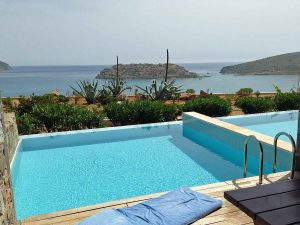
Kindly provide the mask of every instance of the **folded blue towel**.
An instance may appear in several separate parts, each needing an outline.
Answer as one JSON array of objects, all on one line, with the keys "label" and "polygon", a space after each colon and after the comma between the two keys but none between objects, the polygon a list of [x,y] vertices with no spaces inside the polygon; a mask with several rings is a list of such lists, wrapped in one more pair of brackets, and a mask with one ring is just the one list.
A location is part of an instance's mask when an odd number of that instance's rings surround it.
[{"label": "folded blue towel", "polygon": [[188,188],[182,188],[170,192],[161,196],[130,207],[119,209],[112,209],[103,211],[78,223],[78,225],[186,225],[206,216],[210,213],[221,207],[222,201],[215,199],[203,194],[194,191]]}]

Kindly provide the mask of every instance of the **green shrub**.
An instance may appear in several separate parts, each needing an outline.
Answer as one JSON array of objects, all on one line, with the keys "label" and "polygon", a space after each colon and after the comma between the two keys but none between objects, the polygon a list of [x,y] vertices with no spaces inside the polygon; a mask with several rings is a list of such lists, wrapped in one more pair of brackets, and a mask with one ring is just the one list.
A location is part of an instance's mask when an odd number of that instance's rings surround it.
[{"label": "green shrub", "polygon": [[17,114],[21,116],[22,115],[27,114],[25,113],[30,113],[32,110],[33,105],[34,107],[35,102],[30,98],[20,98],[19,100],[19,104],[17,108],[15,109],[16,113]]},{"label": "green shrub", "polygon": [[18,129],[20,134],[27,134],[38,133],[41,131],[51,132],[58,131],[76,130],[81,129],[94,128],[103,127],[103,116],[88,110],[88,109],[79,106],[73,107],[69,105],[53,103],[48,104],[34,104],[30,112],[29,113],[17,114],[17,119]]},{"label": "green shrub", "polygon": [[37,104],[33,106],[31,114],[36,119],[41,122],[41,123],[49,132],[58,131],[75,130],[82,129],[103,127],[103,117],[100,115],[88,110],[88,109],[78,106],[73,107],[69,105],[59,104]]},{"label": "green shrub", "polygon": [[16,118],[18,130],[19,134],[25,135],[39,133],[42,127],[41,124],[41,122],[33,116],[30,114],[26,113],[22,115],[20,115],[16,114]]},{"label": "green shrub", "polygon": [[23,97],[19,99],[19,105],[16,109],[16,112],[20,115],[22,115],[26,113],[30,113],[31,112],[34,105],[37,104],[47,104],[62,103],[66,103],[68,102],[68,98],[62,95],[44,94],[46,95],[38,96],[33,95],[28,98],[24,97]]},{"label": "green shrub", "polygon": [[148,123],[163,122],[175,120],[177,115],[181,114],[181,108],[175,104],[169,105],[164,104],[163,102],[157,101],[143,100],[145,101],[141,101],[131,102],[126,101],[122,103],[111,103],[106,105],[104,109],[109,119],[116,125],[142,124]]},{"label": "green shrub", "polygon": [[7,98],[3,98],[1,99],[1,96],[0,99],[0,105],[2,100],[2,102],[2,103],[4,107],[4,111],[7,112],[11,112],[12,110],[12,99],[8,97]]},{"label": "green shrub", "polygon": [[4,106],[9,107],[11,106],[12,100],[12,99],[8,97],[9,98],[3,98],[1,99]]},{"label": "green shrub", "polygon": [[273,105],[272,99],[268,98],[260,97],[241,97],[236,100],[236,106],[242,109],[242,111],[246,114],[261,113],[270,111],[272,109]]},{"label": "green shrub", "polygon": [[195,93],[195,90],[193,89],[188,89],[187,88],[186,93],[193,94]]},{"label": "green shrub", "polygon": [[231,111],[231,106],[230,102],[217,96],[209,95],[211,96],[198,97],[192,100],[186,102],[184,106],[183,107],[183,111],[187,112],[190,111],[194,111],[205,115],[214,117],[223,116],[229,115]]},{"label": "green shrub", "polygon": [[46,94],[39,96],[31,96],[31,100],[36,104],[37,104],[46,103],[44,104],[53,103],[66,103],[68,102],[68,98],[66,96],[62,95]]},{"label": "green shrub", "polygon": [[299,93],[293,92],[285,93],[279,92],[275,95],[274,99],[275,109],[278,111],[294,110],[299,108],[299,97],[300,97]]},{"label": "green shrub", "polygon": [[248,96],[253,93],[253,89],[251,88],[241,88],[240,90],[235,93],[239,96]]},{"label": "green shrub", "polygon": [[102,105],[106,105],[112,102],[114,102],[118,101],[118,98],[120,98],[120,95],[116,97],[112,96],[111,93],[104,89],[100,91],[98,96],[97,96],[95,100],[96,100],[96,102],[101,104]]}]

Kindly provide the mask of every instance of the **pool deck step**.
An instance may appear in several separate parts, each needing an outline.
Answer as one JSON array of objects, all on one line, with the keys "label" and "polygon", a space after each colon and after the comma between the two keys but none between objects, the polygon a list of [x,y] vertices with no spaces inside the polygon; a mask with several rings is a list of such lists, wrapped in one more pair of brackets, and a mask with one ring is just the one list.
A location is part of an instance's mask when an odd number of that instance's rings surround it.
[{"label": "pool deck step", "polygon": [[[225,190],[226,191],[248,187],[255,186],[258,180],[258,177],[251,177],[229,181],[211,184],[194,187],[192,189],[222,200],[224,204],[223,204],[222,208],[195,222],[193,225],[206,225],[210,224],[219,225],[248,225],[254,224],[251,218],[241,211],[235,206],[223,198]],[[73,209],[55,212],[37,216],[27,218],[22,221],[22,224],[27,225],[69,225],[77,223],[83,219],[103,210],[111,208],[120,208],[134,205],[149,199],[160,196],[165,193],[157,193],[155,194],[147,195],[123,200],[105,203],[89,206]],[[287,180],[290,172],[282,172],[280,173],[275,173],[264,176],[264,183],[272,183],[279,181]]]}]

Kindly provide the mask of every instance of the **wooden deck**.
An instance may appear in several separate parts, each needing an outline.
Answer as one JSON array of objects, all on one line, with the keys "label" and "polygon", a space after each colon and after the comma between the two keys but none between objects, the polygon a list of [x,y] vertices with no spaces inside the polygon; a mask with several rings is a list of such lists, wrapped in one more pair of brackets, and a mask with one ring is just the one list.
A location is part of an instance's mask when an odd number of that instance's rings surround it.
[{"label": "wooden deck", "polygon": [[[253,220],[236,207],[226,200],[224,198],[224,191],[232,190],[247,187],[255,186],[258,180],[258,177],[251,177],[237,180],[217,183],[194,187],[192,189],[222,200],[223,204],[222,208],[195,222],[193,225],[206,225],[210,224],[219,225],[240,225],[253,224]],[[90,216],[102,210],[110,208],[120,208],[130,206],[160,195],[164,193],[155,194],[137,197],[129,199],[106,203],[74,209],[55,212],[43,215],[28,218],[23,220],[21,224],[30,225],[46,225],[50,224],[57,225],[69,225],[74,224],[85,218]],[[281,173],[277,173],[264,176],[264,183],[273,183],[280,180],[287,180],[289,172],[283,172]]]},{"label": "wooden deck", "polygon": [[226,191],[224,194],[225,199],[226,199],[248,215],[253,219],[255,224],[260,225],[279,225],[300,224],[300,178],[295,180],[291,180],[285,181],[280,182],[241,189]]}]

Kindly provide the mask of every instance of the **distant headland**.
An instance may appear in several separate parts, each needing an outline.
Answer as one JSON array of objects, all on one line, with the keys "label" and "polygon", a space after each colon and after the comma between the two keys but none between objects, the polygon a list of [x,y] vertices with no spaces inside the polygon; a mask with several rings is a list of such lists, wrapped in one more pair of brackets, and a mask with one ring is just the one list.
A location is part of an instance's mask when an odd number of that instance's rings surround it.
[{"label": "distant headland", "polygon": [[269,57],[249,62],[243,63],[236,65],[223,67],[220,72],[224,74],[234,74],[245,75],[249,74],[260,75],[294,75],[299,74],[300,64],[300,52],[296,52],[294,53],[290,53]]},{"label": "distant headland", "polygon": [[[163,78],[165,74],[166,68],[166,64],[119,64],[119,73],[122,78],[139,79],[146,79]],[[169,78],[197,78],[198,74],[187,70],[183,67],[176,64],[169,64],[168,75]],[[96,77],[98,79],[102,79],[111,78],[115,77],[116,73],[116,65],[115,65],[110,68],[106,68],[101,71]]]},{"label": "distant headland", "polygon": [[9,64],[5,63],[1,61],[0,62],[0,72],[3,71],[9,70],[10,68]]}]

